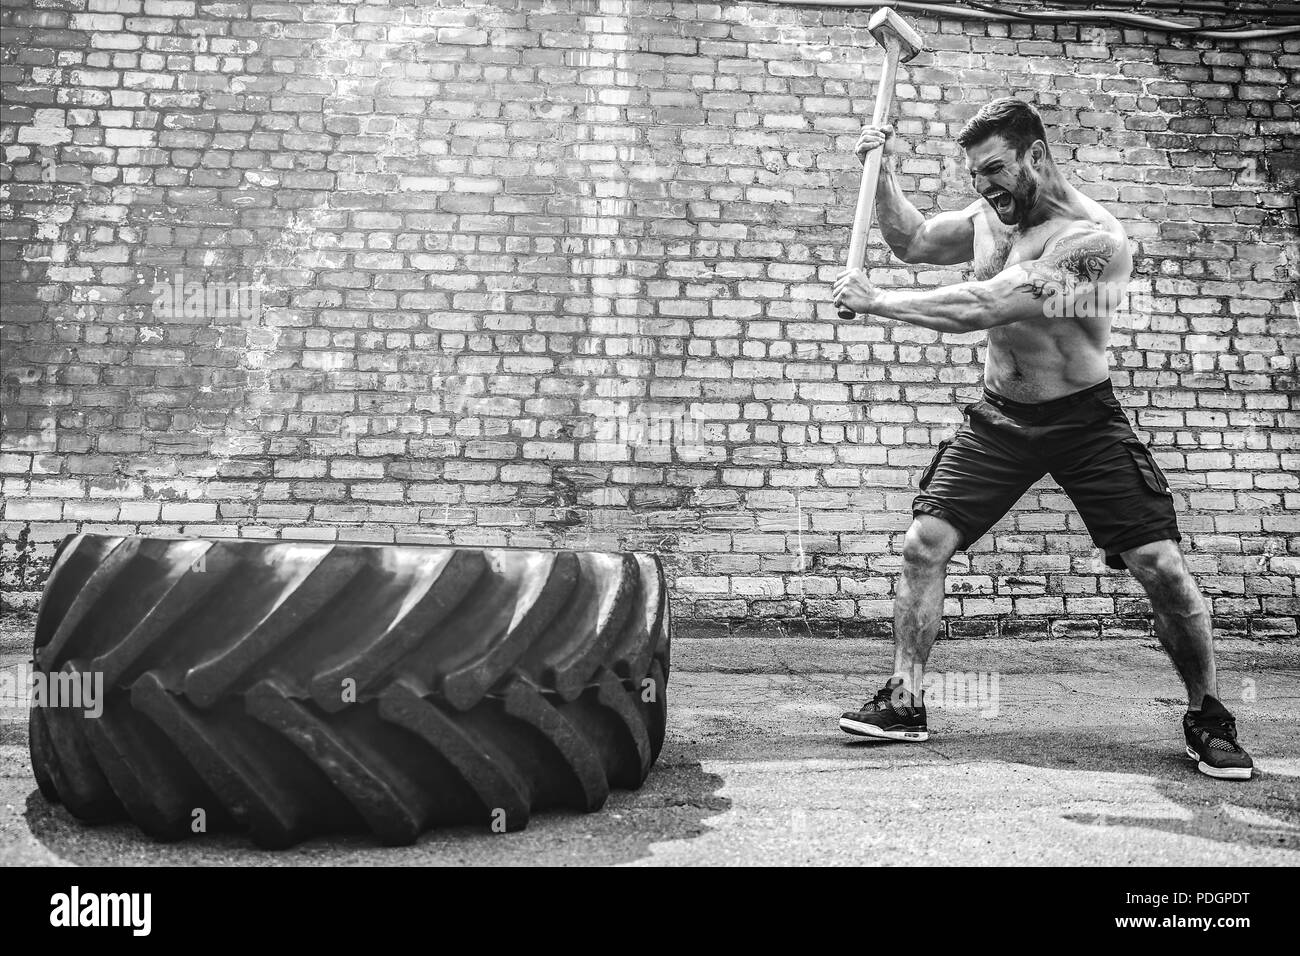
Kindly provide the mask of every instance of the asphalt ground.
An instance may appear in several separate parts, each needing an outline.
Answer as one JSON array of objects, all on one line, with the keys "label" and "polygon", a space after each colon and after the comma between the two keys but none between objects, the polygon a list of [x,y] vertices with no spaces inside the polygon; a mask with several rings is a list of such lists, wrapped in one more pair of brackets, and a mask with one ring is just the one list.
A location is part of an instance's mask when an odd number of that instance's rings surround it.
[{"label": "asphalt ground", "polygon": [[[616,791],[597,814],[541,813],[521,832],[497,835],[479,827],[428,832],[414,846],[386,849],[359,835],[313,840],[286,851],[263,851],[232,835],[209,835],[179,843],[158,844],[128,824],[86,827],[39,795],[31,771],[25,722],[11,714],[0,722],[0,865],[558,865],[946,864],[1295,866],[1300,863],[1300,646],[1286,642],[1220,641],[1220,696],[1237,717],[1241,740],[1255,756],[1258,773],[1248,782],[1215,781],[1198,773],[1184,752],[1180,723],[1185,704],[1180,683],[1157,644],[1127,640],[1043,641],[976,640],[939,644],[931,668],[952,677],[943,694],[929,696],[931,740],[918,744],[879,743],[851,738],[837,730],[837,716],[873,694],[891,666],[886,642],[817,639],[708,638],[674,641],[667,740],[647,783],[636,792]],[[30,631],[0,631],[0,669],[27,660]]]}]

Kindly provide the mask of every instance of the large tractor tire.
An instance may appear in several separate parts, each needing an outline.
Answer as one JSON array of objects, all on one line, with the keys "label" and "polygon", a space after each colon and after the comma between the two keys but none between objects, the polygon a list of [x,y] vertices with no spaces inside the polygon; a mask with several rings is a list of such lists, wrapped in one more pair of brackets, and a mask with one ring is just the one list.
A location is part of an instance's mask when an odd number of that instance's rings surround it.
[{"label": "large tractor tire", "polygon": [[64,539],[43,595],[35,634],[34,663],[52,687],[102,681],[102,710],[49,699],[31,709],[30,734],[32,762],[41,792],[88,824],[130,819],[155,838],[170,840],[218,830],[245,832],[261,846],[282,847],[324,833],[366,829],[385,845],[409,844],[431,826],[478,823],[498,831],[522,829],[532,812],[554,807],[596,811],[613,788],[635,789],[644,781],[664,739],[669,652],[669,602],[659,559],[641,554],[318,543],[308,541],[130,537],[81,534]]}]

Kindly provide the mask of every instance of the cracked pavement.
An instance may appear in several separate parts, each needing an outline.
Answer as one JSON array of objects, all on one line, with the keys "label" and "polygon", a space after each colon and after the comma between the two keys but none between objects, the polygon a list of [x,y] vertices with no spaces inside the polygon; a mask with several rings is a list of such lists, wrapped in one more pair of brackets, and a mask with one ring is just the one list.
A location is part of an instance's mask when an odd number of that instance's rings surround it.
[{"label": "cracked pavement", "polygon": [[[921,744],[880,743],[850,738],[836,729],[837,716],[870,696],[886,676],[892,649],[882,641],[747,637],[683,639],[674,642],[667,741],[648,782],[637,792],[616,791],[598,814],[541,813],[522,832],[498,835],[471,827],[430,832],[411,847],[384,848],[361,836],[313,840],[286,851],[262,852],[239,838],[216,835],[174,844],[158,844],[128,825],[85,827],[37,794],[28,759],[25,722],[0,720],[0,864],[77,864],[315,865],[614,864],[653,865],[845,864],[1180,865],[1293,866],[1300,864],[1300,649],[1290,642],[1219,641],[1220,694],[1238,719],[1240,738],[1256,758],[1257,774],[1250,782],[1216,781],[1199,774],[1184,753],[1180,723],[1185,698],[1171,665],[1154,643],[1116,640],[950,641],[935,647],[932,671],[985,677],[977,701],[930,699],[931,740]],[[12,631],[0,636],[0,667],[25,660],[30,635]]]}]

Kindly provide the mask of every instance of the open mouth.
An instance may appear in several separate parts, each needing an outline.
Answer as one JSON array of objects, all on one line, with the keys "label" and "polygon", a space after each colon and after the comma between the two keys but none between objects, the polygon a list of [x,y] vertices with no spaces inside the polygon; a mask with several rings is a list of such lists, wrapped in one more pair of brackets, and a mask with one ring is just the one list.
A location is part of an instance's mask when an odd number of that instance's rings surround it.
[{"label": "open mouth", "polygon": [[1014,205],[1015,201],[1011,194],[1003,190],[1000,190],[984,194],[987,202],[988,201],[999,215],[1004,215],[1010,212]]}]

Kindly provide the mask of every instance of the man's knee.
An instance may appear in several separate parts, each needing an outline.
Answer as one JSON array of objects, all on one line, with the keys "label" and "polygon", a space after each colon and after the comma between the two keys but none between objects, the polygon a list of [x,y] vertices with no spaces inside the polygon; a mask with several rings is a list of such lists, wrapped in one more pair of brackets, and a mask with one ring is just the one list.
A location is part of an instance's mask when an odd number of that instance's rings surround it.
[{"label": "man's knee", "polygon": [[905,564],[918,569],[944,569],[956,550],[960,541],[960,534],[951,524],[937,517],[926,515],[915,519],[905,536],[902,554]]},{"label": "man's knee", "polygon": [[1157,612],[1183,614],[1198,613],[1204,608],[1203,601],[1180,550],[1175,542],[1167,540],[1144,545],[1123,553],[1124,561],[1147,593]]},{"label": "man's knee", "polygon": [[1130,570],[1142,583],[1165,584],[1178,582],[1189,575],[1183,556],[1176,543],[1171,540],[1163,540],[1139,546],[1122,553],[1124,562]]}]

